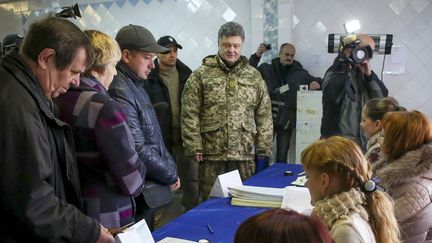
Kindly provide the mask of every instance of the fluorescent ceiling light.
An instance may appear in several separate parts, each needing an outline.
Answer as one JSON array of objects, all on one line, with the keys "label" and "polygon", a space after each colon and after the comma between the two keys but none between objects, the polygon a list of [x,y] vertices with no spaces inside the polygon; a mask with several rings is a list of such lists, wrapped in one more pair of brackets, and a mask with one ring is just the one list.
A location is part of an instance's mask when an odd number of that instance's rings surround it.
[{"label": "fluorescent ceiling light", "polygon": [[349,34],[354,33],[352,32],[356,31],[360,29],[360,24],[359,20],[352,20],[347,22],[343,25],[346,33]]}]

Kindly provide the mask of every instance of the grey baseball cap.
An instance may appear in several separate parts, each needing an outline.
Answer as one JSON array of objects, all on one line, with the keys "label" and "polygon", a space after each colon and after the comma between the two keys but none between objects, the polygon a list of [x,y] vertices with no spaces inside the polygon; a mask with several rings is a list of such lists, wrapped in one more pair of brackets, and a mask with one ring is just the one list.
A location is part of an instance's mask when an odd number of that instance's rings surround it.
[{"label": "grey baseball cap", "polygon": [[157,44],[155,39],[152,33],[147,29],[141,26],[135,25],[130,24],[121,28],[117,34],[115,38],[119,45],[122,50],[124,49],[135,50],[140,50],[148,52],[161,53],[170,50],[166,48]]}]

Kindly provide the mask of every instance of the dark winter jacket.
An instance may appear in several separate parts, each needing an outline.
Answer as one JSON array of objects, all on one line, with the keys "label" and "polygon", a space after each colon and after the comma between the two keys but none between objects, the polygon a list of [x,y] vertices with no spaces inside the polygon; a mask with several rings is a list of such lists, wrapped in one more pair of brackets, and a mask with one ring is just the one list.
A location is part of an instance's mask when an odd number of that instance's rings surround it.
[{"label": "dark winter jacket", "polygon": [[[162,135],[164,139],[165,145],[170,149],[173,144],[172,111],[171,106],[171,102],[169,93],[168,89],[161,78],[159,74],[159,65],[158,60],[153,61],[155,65],[155,69],[152,70],[144,84],[144,88],[145,88],[150,98],[151,102],[155,107],[158,120],[162,131]],[[176,66],[179,76],[179,98],[178,102],[180,105],[181,99],[181,95],[185,84],[187,80],[192,72],[190,68],[184,64],[184,63],[177,59]],[[160,105],[164,103],[167,105]]]},{"label": "dark winter jacket", "polygon": [[85,215],[80,211],[81,205],[79,177],[74,155],[74,149],[71,129],[68,125],[55,118],[50,106],[51,102],[45,96],[38,82],[17,52],[14,51],[3,59],[0,68],[0,214],[0,242],[96,242],[99,236],[100,226],[97,221]]},{"label": "dark winter jacket", "polygon": [[176,165],[172,157],[169,153],[164,144],[159,124],[152,104],[148,95],[143,87],[144,80],[140,78],[121,61],[117,66],[117,74],[110,86],[108,91],[111,96],[122,104],[130,129],[134,138],[136,150],[141,160],[145,163],[147,170],[146,179],[166,185],[174,184],[178,179]]},{"label": "dark winter jacket", "polygon": [[321,126],[321,136],[326,137],[337,135],[341,135],[355,141],[365,149],[367,140],[360,130],[361,114],[363,107],[367,101],[373,98],[380,98],[388,96],[388,91],[383,82],[377,76],[373,71],[371,77],[365,77],[357,67],[349,69],[346,63],[342,62],[337,58],[332,66],[326,72],[323,83],[323,96],[322,100],[323,106],[323,114]]},{"label": "dark winter jacket", "polygon": [[273,101],[278,92],[277,88],[287,84],[290,89],[281,95],[283,105],[279,107],[278,118],[276,118],[277,123],[275,124],[277,127],[282,126],[288,122],[290,127],[296,127],[297,92],[300,85],[309,85],[313,81],[317,81],[321,85],[322,81],[321,78],[315,77],[309,74],[302,66],[299,62],[295,61],[293,63],[284,77],[281,76],[281,70],[280,58],[273,59],[271,64],[265,63],[261,64],[258,68],[258,70],[261,74],[264,80],[266,81],[269,93]]}]

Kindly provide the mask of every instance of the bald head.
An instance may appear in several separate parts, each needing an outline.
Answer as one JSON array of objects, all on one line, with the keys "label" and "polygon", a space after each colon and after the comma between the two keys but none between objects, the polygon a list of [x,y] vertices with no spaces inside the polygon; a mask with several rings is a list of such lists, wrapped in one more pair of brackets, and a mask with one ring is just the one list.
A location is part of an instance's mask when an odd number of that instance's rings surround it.
[{"label": "bald head", "polygon": [[367,35],[359,35],[358,39],[360,40],[360,46],[363,47],[369,45],[373,51],[375,48],[375,43],[372,37],[371,37]]},{"label": "bald head", "polygon": [[296,50],[295,49],[294,45],[293,45],[289,43],[285,43],[283,44],[282,44],[279,51],[280,63],[285,66],[286,65],[290,65],[293,63]]}]

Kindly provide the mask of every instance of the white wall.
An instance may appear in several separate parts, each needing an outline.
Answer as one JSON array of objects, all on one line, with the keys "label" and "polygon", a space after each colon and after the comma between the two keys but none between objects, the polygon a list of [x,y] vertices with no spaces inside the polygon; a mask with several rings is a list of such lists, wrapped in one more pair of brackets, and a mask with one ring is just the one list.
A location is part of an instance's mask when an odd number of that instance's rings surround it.
[{"label": "white wall", "polygon": [[[432,73],[429,69],[432,65],[432,1],[426,0],[278,0],[278,44],[288,41],[293,42],[297,48],[297,58],[313,75],[322,76],[334,58],[334,54],[327,54],[327,37],[329,33],[343,33],[343,23],[352,19],[359,19],[362,26],[361,33],[381,33],[394,35],[394,44],[402,49],[405,54],[404,64],[405,75],[384,75],[384,81],[390,91],[390,95],[395,97],[409,109],[417,109],[426,113],[432,118],[432,96]],[[262,11],[264,3],[272,0],[132,0],[114,1],[80,0],[79,4],[84,17],[74,22],[84,29],[96,29],[101,30],[113,36],[124,25],[131,23],[145,26],[153,32],[156,38],[168,34],[173,35],[184,48],[178,56],[193,69],[199,66],[204,56],[217,53],[217,32],[220,25],[229,20],[237,21],[245,27],[246,39],[243,54],[247,56],[254,52],[258,44],[264,40],[263,32],[264,18]],[[60,7],[70,5],[74,1],[56,0],[58,1],[30,0],[0,4],[0,38],[12,32],[24,34],[30,22],[45,15],[48,10],[53,9],[58,12]],[[383,56],[375,56],[371,62],[375,71],[380,74]]]}]

